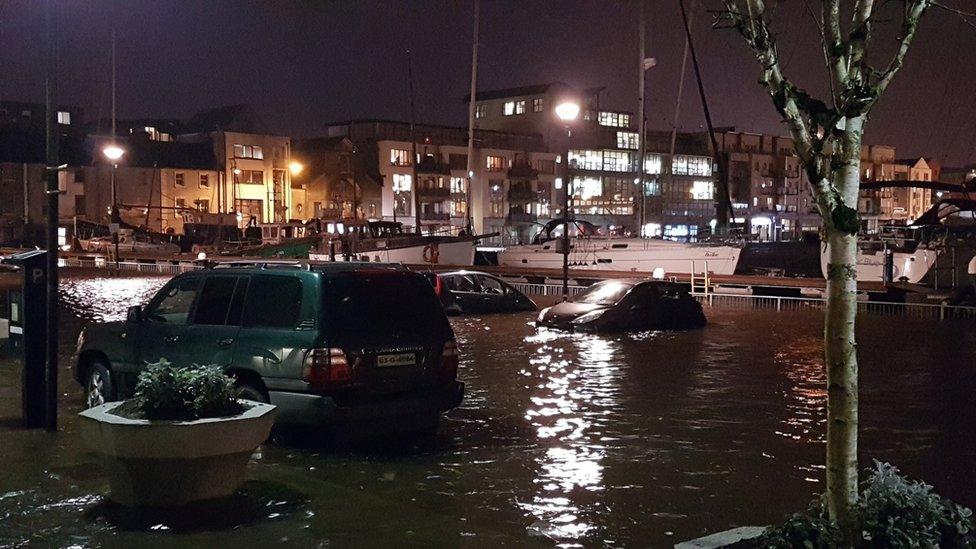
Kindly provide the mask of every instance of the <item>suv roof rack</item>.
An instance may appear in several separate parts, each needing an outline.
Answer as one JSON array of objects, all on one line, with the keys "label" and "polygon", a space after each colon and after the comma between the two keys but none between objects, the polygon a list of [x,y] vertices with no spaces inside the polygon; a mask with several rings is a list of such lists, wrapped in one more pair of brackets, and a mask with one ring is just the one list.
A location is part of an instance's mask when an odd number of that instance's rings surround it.
[{"label": "suv roof rack", "polygon": [[352,261],[345,262],[317,261],[304,259],[284,260],[269,260],[265,259],[247,260],[235,260],[226,261],[212,260],[204,262],[204,268],[209,269],[226,269],[230,268],[241,269],[251,268],[256,269],[280,269],[285,268],[322,271],[323,272],[344,271],[367,268],[390,269],[408,271],[407,267],[400,263],[387,263]]}]

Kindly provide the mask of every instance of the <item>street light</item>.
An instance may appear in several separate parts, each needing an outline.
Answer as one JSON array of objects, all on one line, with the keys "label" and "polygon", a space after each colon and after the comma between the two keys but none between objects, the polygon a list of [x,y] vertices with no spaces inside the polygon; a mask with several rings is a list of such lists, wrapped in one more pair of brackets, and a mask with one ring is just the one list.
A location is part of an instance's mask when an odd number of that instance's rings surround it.
[{"label": "street light", "polygon": [[564,123],[567,134],[567,152],[565,156],[564,177],[566,184],[564,193],[562,249],[563,261],[563,290],[562,295],[563,301],[568,301],[568,260],[570,248],[569,233],[570,200],[571,188],[571,182],[569,168],[569,151],[571,150],[572,132],[569,126],[579,117],[580,107],[578,103],[569,101],[558,104],[554,109],[557,117]]},{"label": "street light", "polygon": [[289,170],[293,176],[298,176],[303,170],[304,166],[300,163],[296,161],[292,161],[289,165]]},{"label": "street light", "polygon": [[116,229],[113,233],[113,239],[115,260],[117,270],[119,267],[119,242],[118,229],[121,222],[120,216],[118,210],[117,194],[116,175],[117,162],[121,159],[125,152],[122,148],[113,142],[104,147],[102,151],[105,157],[112,162],[111,183],[111,188],[112,208],[110,216],[110,223],[116,224]]}]

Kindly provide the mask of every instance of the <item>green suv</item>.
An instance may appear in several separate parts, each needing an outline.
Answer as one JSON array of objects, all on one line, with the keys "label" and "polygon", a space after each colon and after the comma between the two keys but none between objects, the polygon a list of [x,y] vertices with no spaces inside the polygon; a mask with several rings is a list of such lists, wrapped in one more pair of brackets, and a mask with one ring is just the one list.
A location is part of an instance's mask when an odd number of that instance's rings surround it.
[{"label": "green suv", "polygon": [[175,365],[218,364],[235,377],[240,397],[268,402],[278,406],[277,423],[293,425],[316,425],[374,420],[386,423],[401,419],[423,429],[436,428],[440,413],[459,406],[465,385],[457,380],[458,356],[453,331],[428,280],[395,264],[337,263],[318,265],[255,264],[246,266],[218,267],[181,274],[167,283],[145,306],[130,307],[126,321],[90,325],[79,335],[75,376],[84,388],[87,407],[130,396],[139,372],[148,364],[164,358]]}]

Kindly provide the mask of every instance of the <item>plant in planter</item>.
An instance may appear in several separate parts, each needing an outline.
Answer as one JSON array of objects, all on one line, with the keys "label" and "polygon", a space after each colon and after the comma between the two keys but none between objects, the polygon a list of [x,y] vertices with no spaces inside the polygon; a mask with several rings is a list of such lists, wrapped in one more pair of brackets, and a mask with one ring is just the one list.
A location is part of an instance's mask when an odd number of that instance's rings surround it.
[{"label": "plant in planter", "polygon": [[87,447],[99,455],[110,479],[110,498],[126,506],[168,506],[231,495],[244,481],[247,461],[254,449],[268,437],[274,420],[274,405],[233,398],[233,380],[215,366],[174,367],[164,360],[146,367],[139,377],[134,398],[120,402],[110,402],[81,412],[81,436]]},{"label": "plant in planter", "polygon": [[922,547],[963,548],[976,547],[976,526],[970,509],[953,503],[934,493],[932,487],[922,482],[909,480],[899,474],[896,468],[886,463],[876,462],[862,486],[856,509],[856,536],[852,543],[845,542],[836,523],[830,520],[823,500],[814,502],[806,512],[792,515],[783,524],[770,527],[754,546],[761,547],[827,549],[846,547],[866,548],[897,547]]}]

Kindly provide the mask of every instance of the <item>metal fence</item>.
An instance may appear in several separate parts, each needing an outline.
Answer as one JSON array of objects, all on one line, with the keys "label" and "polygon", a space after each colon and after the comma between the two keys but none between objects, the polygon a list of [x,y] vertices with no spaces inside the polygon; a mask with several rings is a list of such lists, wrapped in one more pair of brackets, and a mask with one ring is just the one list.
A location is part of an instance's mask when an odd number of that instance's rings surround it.
[{"label": "metal fence", "polygon": [[[140,272],[150,274],[177,274],[198,269],[203,267],[190,262],[156,262],[152,263],[131,261],[120,261],[118,265],[118,270]],[[58,259],[58,266],[64,268],[113,269],[117,268],[115,262],[101,258],[91,259],[67,258],[63,257]]]},{"label": "metal fence", "polygon": [[[763,296],[737,294],[723,294],[710,293],[694,295],[699,301],[710,306],[729,308],[767,309],[779,311],[814,310],[824,310],[826,303],[824,298],[815,298]],[[976,320],[976,307],[920,303],[901,303],[858,300],[858,313],[886,316],[894,316],[925,319],[965,319]]]},{"label": "metal fence", "polygon": [[[545,296],[549,297],[562,295],[562,288],[561,284],[535,284],[519,282],[508,282],[521,292],[529,296]],[[570,296],[574,296],[582,292],[587,287],[576,285],[570,285],[568,288]]]}]

